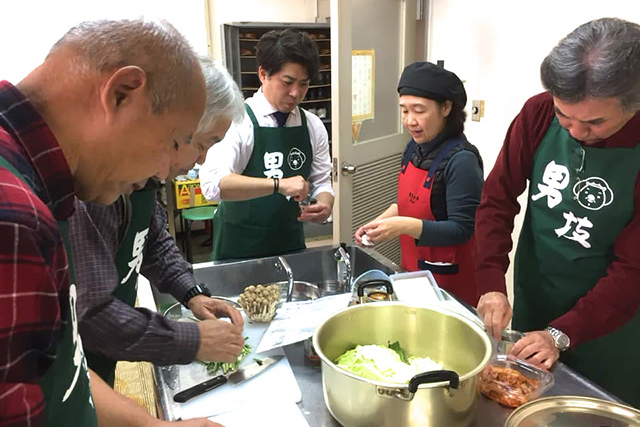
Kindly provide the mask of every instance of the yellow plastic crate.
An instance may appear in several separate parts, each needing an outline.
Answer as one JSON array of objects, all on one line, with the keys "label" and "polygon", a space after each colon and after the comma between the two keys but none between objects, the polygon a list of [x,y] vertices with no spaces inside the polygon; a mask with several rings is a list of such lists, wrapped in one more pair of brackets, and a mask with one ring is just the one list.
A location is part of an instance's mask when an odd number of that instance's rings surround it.
[{"label": "yellow plastic crate", "polygon": [[185,181],[174,181],[174,186],[177,209],[182,209],[192,207],[211,205],[215,205],[216,203],[207,200],[202,193],[199,180],[189,180]]}]

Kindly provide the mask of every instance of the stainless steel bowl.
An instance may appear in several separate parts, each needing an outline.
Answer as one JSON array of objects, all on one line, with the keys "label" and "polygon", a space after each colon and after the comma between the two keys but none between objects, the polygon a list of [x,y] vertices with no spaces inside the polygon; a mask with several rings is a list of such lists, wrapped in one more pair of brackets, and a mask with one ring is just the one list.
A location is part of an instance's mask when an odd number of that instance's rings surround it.
[{"label": "stainless steel bowl", "polygon": [[[333,295],[345,292],[344,287],[335,281],[328,281],[317,283],[312,283],[304,281],[294,281],[294,287],[292,295],[292,301],[299,301],[314,300],[326,296]],[[286,299],[288,284],[287,280],[278,282],[265,284],[267,286],[275,284],[281,287],[281,299],[278,308]]]},{"label": "stainless steel bowl", "polygon": [[[189,309],[183,308],[182,304],[178,302],[172,305],[166,309],[163,313],[163,315],[171,320],[188,319],[195,321],[200,321]],[[231,305],[238,310],[243,310],[240,304],[232,299],[224,297],[218,296],[211,296],[211,298],[223,301]]]},{"label": "stainless steel bowl", "polygon": [[[299,301],[314,300],[325,296],[338,294],[344,292],[344,286],[335,281],[327,281],[319,283],[313,283],[302,281],[294,281],[294,287],[292,301]],[[165,310],[163,315],[172,320],[177,320],[183,318],[199,321],[189,310],[183,308],[182,303],[174,303]],[[286,299],[288,284],[287,280],[273,283],[263,283],[264,286],[269,286],[275,284],[279,286],[281,290],[281,297],[277,307],[280,307]],[[228,303],[237,309],[242,311],[242,307],[237,301],[238,296],[232,297],[212,296],[211,298],[220,300]]]}]

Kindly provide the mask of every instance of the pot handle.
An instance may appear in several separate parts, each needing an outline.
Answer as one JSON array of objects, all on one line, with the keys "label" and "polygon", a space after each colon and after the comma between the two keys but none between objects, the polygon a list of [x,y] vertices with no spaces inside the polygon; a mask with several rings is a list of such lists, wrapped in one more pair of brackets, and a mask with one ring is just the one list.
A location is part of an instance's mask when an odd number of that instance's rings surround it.
[{"label": "pot handle", "polygon": [[427,383],[431,383],[445,381],[449,381],[449,387],[456,390],[459,386],[459,376],[456,372],[448,370],[441,370],[439,371],[434,371],[421,373],[414,376],[410,381],[408,387],[408,391],[411,393],[416,393],[419,385]]},{"label": "pot handle", "polygon": [[364,297],[364,289],[369,287],[380,286],[384,286],[388,294],[391,295],[394,293],[393,288],[390,282],[386,280],[376,279],[365,281],[359,284],[357,288],[357,297]]}]

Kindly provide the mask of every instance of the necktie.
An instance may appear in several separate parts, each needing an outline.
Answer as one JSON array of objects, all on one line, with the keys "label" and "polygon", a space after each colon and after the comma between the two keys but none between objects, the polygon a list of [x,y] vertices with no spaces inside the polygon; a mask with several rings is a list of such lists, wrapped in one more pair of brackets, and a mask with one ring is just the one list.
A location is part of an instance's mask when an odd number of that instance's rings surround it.
[{"label": "necktie", "polygon": [[289,113],[285,113],[277,111],[273,113],[273,115],[277,121],[278,127],[284,127],[289,115]]}]

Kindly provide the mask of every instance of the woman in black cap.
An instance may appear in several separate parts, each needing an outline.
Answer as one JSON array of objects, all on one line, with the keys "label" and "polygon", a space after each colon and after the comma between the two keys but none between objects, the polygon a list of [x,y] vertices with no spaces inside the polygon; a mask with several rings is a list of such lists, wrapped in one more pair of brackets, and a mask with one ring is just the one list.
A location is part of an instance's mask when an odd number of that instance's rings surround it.
[{"label": "woman in black cap", "polygon": [[482,160],[477,148],[468,142],[463,132],[466,115],[464,109],[467,99],[463,84],[455,74],[428,62],[418,62],[405,67],[398,85],[403,122],[412,137],[405,150],[398,182],[398,200],[374,220],[358,229],[355,235],[356,242],[364,246],[400,237],[403,268],[408,271],[430,270],[439,285],[475,307],[477,298],[473,256],[474,240],[475,212],[480,200],[483,182]]}]

